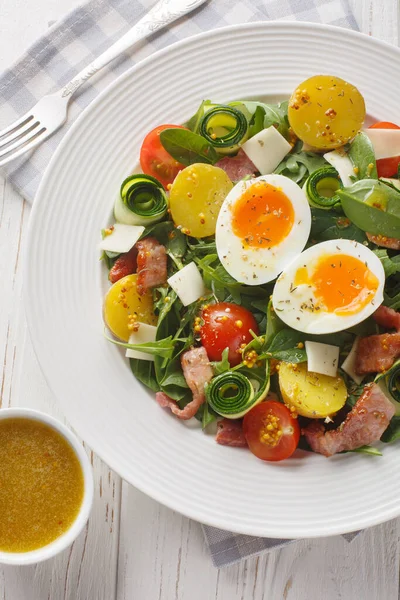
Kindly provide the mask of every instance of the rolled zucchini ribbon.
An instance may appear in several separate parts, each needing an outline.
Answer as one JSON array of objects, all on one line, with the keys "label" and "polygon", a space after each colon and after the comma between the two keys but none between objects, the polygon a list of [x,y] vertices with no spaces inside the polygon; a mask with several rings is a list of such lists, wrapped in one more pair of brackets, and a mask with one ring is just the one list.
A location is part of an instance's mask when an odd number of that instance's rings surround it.
[{"label": "rolled zucchini ribbon", "polygon": [[213,410],[222,416],[231,419],[235,419],[243,417],[248,411],[265,398],[269,390],[270,383],[269,370],[269,364],[267,360],[265,378],[261,381],[255,380],[256,387],[254,387],[252,380],[248,377],[238,371],[227,371],[215,377],[206,386],[206,400]]},{"label": "rolled zucchini ribbon", "polygon": [[324,166],[310,174],[304,185],[304,190],[306,193],[310,205],[315,208],[328,209],[340,202],[340,199],[336,192],[344,187],[335,168],[330,166]]},{"label": "rolled zucchini ribbon", "polygon": [[166,193],[162,185],[158,180],[151,176],[143,174],[136,174],[125,179],[121,186],[120,195],[117,199],[114,208],[114,214],[116,221],[122,223],[130,225],[141,225],[145,226],[153,224],[161,220],[166,214],[168,207],[168,201]]},{"label": "rolled zucchini ribbon", "polygon": [[231,106],[223,105],[218,105],[206,111],[199,124],[199,134],[207,140],[215,149],[220,154],[234,154],[239,149],[239,145],[247,139],[248,135],[248,122],[246,116],[239,110]]}]

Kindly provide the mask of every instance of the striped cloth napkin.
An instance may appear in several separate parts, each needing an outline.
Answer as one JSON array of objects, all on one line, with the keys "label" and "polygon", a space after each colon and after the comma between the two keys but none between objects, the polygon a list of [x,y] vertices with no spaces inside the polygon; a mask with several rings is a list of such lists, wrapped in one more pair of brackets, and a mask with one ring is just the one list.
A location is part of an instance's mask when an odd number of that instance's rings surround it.
[{"label": "striped cloth napkin", "polygon": [[[32,202],[43,174],[51,158],[67,130],[82,111],[93,99],[122,73],[139,61],[157,50],[177,41],[204,31],[240,23],[264,20],[309,21],[357,29],[357,24],[346,0],[211,0],[200,8],[167,29],[139,44],[83,86],[70,105],[68,124],[35,150],[3,168],[4,173],[16,188],[28,201]],[[87,64],[123,35],[154,4],[154,0],[92,0],[71,13],[61,22],[57,23],[49,29],[46,35],[36,42],[20,60],[0,76],[0,129],[25,113],[45,94],[53,92],[65,84]],[[222,567],[240,560],[293,542],[293,540],[280,540],[239,535],[203,525],[204,532],[215,567]],[[343,537],[349,540],[354,537],[355,533]]]}]

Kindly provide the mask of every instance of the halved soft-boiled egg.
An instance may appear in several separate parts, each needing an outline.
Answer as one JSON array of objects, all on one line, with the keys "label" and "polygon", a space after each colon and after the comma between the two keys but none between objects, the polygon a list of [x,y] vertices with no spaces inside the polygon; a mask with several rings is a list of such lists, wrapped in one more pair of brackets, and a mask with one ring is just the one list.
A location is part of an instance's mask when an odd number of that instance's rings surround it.
[{"label": "halved soft-boiled egg", "polygon": [[297,330],[312,334],[321,334],[337,332],[351,327],[364,320],[374,312],[382,302],[385,277],[383,266],[379,258],[364,245],[351,240],[337,239],[323,242],[310,247],[299,255],[278,278],[273,291],[273,307],[280,318],[288,325]]},{"label": "halved soft-boiled egg", "polygon": [[271,174],[240,182],[228,193],[219,213],[216,228],[216,245],[219,258],[228,273],[238,281],[250,285],[263,284],[276,278],[289,263],[303,250],[309,236],[311,224],[311,215],[309,205],[304,192],[297,184],[288,178],[277,174]]}]

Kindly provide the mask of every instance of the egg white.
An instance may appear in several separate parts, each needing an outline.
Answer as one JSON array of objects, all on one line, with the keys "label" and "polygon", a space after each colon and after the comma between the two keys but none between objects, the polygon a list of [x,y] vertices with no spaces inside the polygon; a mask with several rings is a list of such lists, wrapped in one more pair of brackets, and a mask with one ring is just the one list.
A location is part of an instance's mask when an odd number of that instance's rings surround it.
[{"label": "egg white", "polygon": [[[385,280],[385,273],[380,259],[364,245],[351,240],[341,239],[336,239],[323,242],[309,248],[303,252],[285,269],[276,282],[274,287],[272,300],[274,309],[281,320],[294,329],[311,334],[322,334],[338,332],[353,326],[363,321],[373,313],[383,301],[383,292]],[[341,254],[349,255],[364,262],[370,270],[377,278],[379,283],[376,292],[368,304],[357,313],[346,316],[340,315],[330,312],[303,310],[300,306],[304,303],[309,304],[311,299],[317,303],[312,289],[308,284],[294,285],[297,270],[302,267],[307,266],[311,271],[313,263],[317,263],[320,258],[326,254],[330,255]]]},{"label": "egg white", "polygon": [[[274,280],[293,259],[300,254],[307,242],[310,233],[311,223],[311,214],[309,205],[304,192],[297,184],[288,178],[277,174],[270,174],[240,182],[230,191],[223,204],[219,213],[216,226],[216,243],[219,259],[229,274],[239,282],[249,285],[258,285]],[[281,189],[291,202],[294,210],[294,221],[292,229],[284,240],[271,248],[249,247],[244,247],[241,238],[237,237],[233,231],[232,224],[232,208],[250,186],[259,181],[264,181],[271,185]]]}]

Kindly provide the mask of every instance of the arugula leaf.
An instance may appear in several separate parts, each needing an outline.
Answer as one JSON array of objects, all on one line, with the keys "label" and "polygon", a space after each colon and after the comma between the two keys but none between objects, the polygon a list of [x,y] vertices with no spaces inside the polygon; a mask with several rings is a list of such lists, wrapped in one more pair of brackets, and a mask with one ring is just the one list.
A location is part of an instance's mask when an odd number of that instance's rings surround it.
[{"label": "arugula leaf", "polygon": [[146,238],[151,235],[157,239],[162,245],[167,245],[169,241],[171,232],[175,229],[175,224],[171,221],[163,221],[146,227],[140,239]]},{"label": "arugula leaf", "polygon": [[185,126],[192,131],[196,133],[198,132],[199,125],[201,120],[208,108],[213,106],[213,103],[209,100],[203,100],[195,114],[185,123]]},{"label": "arugula leaf", "polygon": [[187,250],[187,237],[183,234],[181,230],[175,229],[172,233],[172,235],[170,234],[168,242],[166,244],[166,249],[168,253],[170,253],[179,258],[182,258],[185,254]]},{"label": "arugula leaf", "polygon": [[354,176],[359,180],[368,179],[366,178],[378,179],[375,155],[371,141],[365,133],[359,131],[352,142],[348,151],[348,156],[353,164],[359,171]]},{"label": "arugula leaf", "polygon": [[394,416],[391,420],[388,427],[385,431],[381,437],[381,441],[387,443],[391,443],[399,439],[400,439],[400,417]]},{"label": "arugula leaf", "polygon": [[[212,290],[216,297],[220,300],[232,301],[241,305],[244,295],[252,298],[267,298],[269,294],[269,290],[261,286],[247,286],[240,283],[232,277],[228,273],[219,261],[218,254],[209,254],[202,258],[194,257],[195,262],[202,272],[205,285],[207,288]],[[230,300],[226,299],[230,296]]]},{"label": "arugula leaf", "polygon": [[265,112],[263,128],[267,128],[274,125],[284,137],[288,137],[288,133],[289,127],[287,113],[288,103],[284,102],[276,104],[271,104],[255,101],[241,101],[241,103],[246,108],[250,115],[250,119],[252,118],[258,108],[262,108]]},{"label": "arugula leaf", "polygon": [[206,401],[203,405],[201,405],[195,416],[202,424],[202,428],[203,430],[209,425],[213,422],[219,417],[208,404]]},{"label": "arugula leaf", "polygon": [[344,378],[348,392],[348,395],[346,401],[346,405],[353,408],[359,398],[362,394],[364,390],[365,383],[364,381],[361,385],[357,385],[350,376],[341,369],[340,370],[340,375]]},{"label": "arugula leaf", "polygon": [[311,242],[319,242],[332,239],[339,239],[341,238],[353,240],[362,243],[367,240],[365,233],[347,218],[334,212],[315,208],[311,208],[312,220],[310,238]]},{"label": "arugula leaf", "polygon": [[151,361],[142,360],[138,359],[130,359],[130,365],[132,372],[137,379],[143,384],[149,388],[154,392],[160,391],[160,387],[158,384],[156,379],[155,372],[154,363]]},{"label": "arugula leaf", "polygon": [[215,238],[211,241],[207,241],[203,239],[197,239],[193,238],[189,238],[187,244],[192,257],[197,256],[212,254],[217,254]]},{"label": "arugula leaf", "polygon": [[160,384],[163,388],[171,385],[183,388],[188,388],[188,386],[182,371],[180,367],[180,361],[178,358],[170,361],[165,372],[165,375],[161,381]]},{"label": "arugula leaf", "polygon": [[377,448],[370,446],[365,445],[356,449],[350,450],[345,452],[362,453],[374,456],[382,456],[382,454]]},{"label": "arugula leaf", "polygon": [[187,251],[187,239],[185,235],[178,229],[176,229],[170,233],[168,242],[165,245],[167,254],[172,260],[175,266],[180,269],[184,266],[182,260],[181,260],[185,255]]},{"label": "arugula leaf", "polygon": [[277,333],[285,327],[284,323],[278,316],[274,310],[272,304],[271,298],[268,303],[267,310],[266,335],[265,333],[265,347],[268,348],[272,341],[275,337]]},{"label": "arugula leaf", "polygon": [[267,349],[266,356],[287,362],[296,363],[305,362],[307,359],[307,355],[304,348],[298,348],[297,345],[304,342],[304,333],[299,332],[294,330],[285,328],[279,331],[275,336]]},{"label": "arugula leaf", "polygon": [[382,235],[400,239],[400,192],[392,188],[377,180],[369,179],[365,179],[355,183],[352,186],[336,191],[341,200],[342,207],[347,217],[360,229],[368,232],[374,235]]},{"label": "arugula leaf", "polygon": [[266,113],[265,108],[261,106],[257,106],[257,107],[249,122],[248,137],[250,138],[252,137],[264,129],[264,124]]},{"label": "arugula leaf", "polygon": [[158,340],[152,342],[148,342],[140,344],[132,344],[121,342],[107,338],[111,341],[117,345],[130,349],[132,349],[144,352],[153,356],[157,356],[163,358],[171,358],[174,350],[175,344],[175,340],[173,340],[172,335],[164,339]]},{"label": "arugula leaf", "polygon": [[228,359],[229,349],[228,347],[223,350],[221,360],[219,361],[215,361],[211,363],[214,371],[214,375],[218,375],[227,371],[231,369],[230,364]]},{"label": "arugula leaf", "polygon": [[169,128],[160,132],[160,141],[165,150],[176,160],[180,163],[186,166],[197,163],[215,164],[219,158],[213,146],[203,137],[191,131],[179,128]]},{"label": "arugula leaf", "polygon": [[393,309],[394,310],[400,310],[400,292],[392,296],[389,296],[385,291],[384,296],[384,300],[383,304]]},{"label": "arugula leaf", "polygon": [[400,254],[396,255],[390,258],[386,249],[379,248],[373,251],[378,257],[381,261],[385,272],[385,276],[389,277],[394,274],[400,272]]},{"label": "arugula leaf", "polygon": [[311,152],[300,151],[300,152],[291,153],[287,155],[274,171],[275,173],[284,175],[296,182],[300,184],[312,173],[327,164],[326,160],[321,155]]}]

